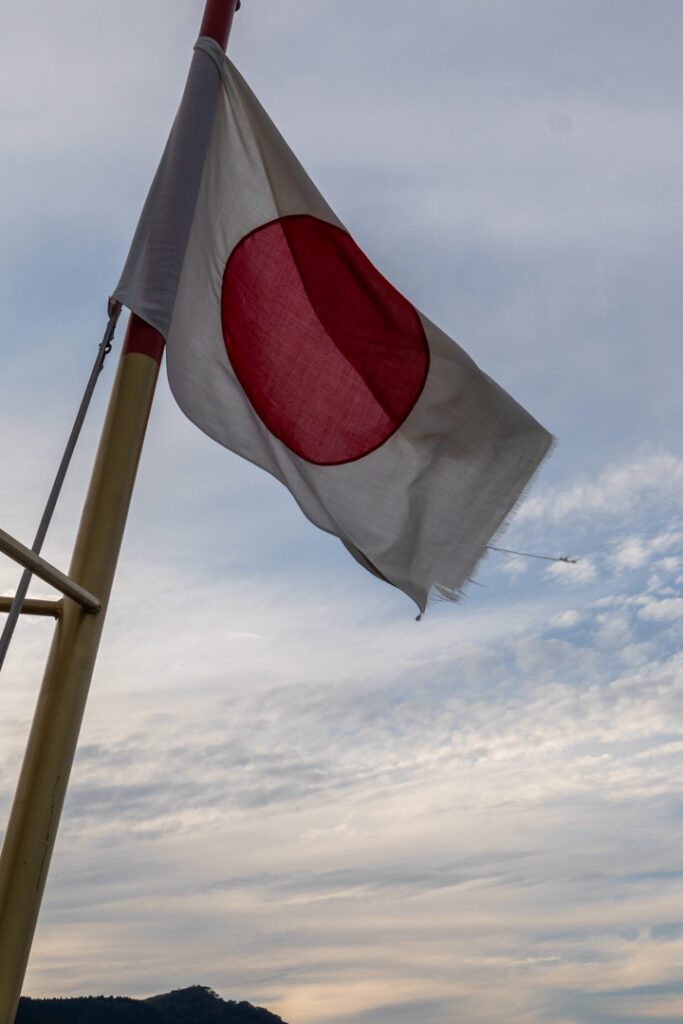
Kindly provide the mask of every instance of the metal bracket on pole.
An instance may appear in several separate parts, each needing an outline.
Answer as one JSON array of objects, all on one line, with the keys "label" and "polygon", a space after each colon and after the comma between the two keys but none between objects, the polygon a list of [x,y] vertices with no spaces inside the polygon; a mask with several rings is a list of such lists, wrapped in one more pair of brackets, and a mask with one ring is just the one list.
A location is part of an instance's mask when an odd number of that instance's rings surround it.
[{"label": "metal bracket on pole", "polygon": [[4,531],[0,529],[0,550],[24,567],[29,569],[37,576],[80,605],[88,613],[98,613],[101,609],[101,601],[80,585],[15,539]]},{"label": "metal bracket on pole", "polygon": [[[22,614],[57,618],[61,617],[63,604],[61,600],[58,601],[28,598],[24,600],[22,607]],[[0,596],[0,613],[9,613],[12,607],[14,601],[14,597],[6,597]]]}]

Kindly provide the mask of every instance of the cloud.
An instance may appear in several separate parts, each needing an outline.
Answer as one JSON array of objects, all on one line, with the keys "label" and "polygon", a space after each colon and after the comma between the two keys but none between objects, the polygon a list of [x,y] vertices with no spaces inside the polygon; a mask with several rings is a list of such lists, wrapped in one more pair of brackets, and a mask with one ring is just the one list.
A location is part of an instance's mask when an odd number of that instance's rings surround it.
[{"label": "cloud", "polygon": [[[683,535],[679,530],[670,529],[648,539],[638,536],[630,536],[616,541],[613,545],[612,563],[617,570],[627,570],[640,569],[655,555],[669,550],[674,547],[680,547]],[[676,572],[680,561],[675,555],[671,557],[659,559],[656,564],[659,569],[666,573]]]},{"label": "cloud", "polygon": [[635,569],[640,568],[648,561],[649,553],[640,538],[636,537],[626,539],[619,544],[614,556],[614,560],[615,566],[619,569]]},{"label": "cloud", "polygon": [[594,581],[598,574],[594,562],[589,558],[581,558],[575,563],[559,561],[552,564],[546,569],[546,575],[550,578],[569,585],[581,585]]},{"label": "cloud", "polygon": [[[519,511],[519,521],[546,521],[553,524],[590,520],[594,522],[596,517],[618,518],[626,522],[632,521],[648,505],[664,508],[678,508],[683,498],[683,459],[665,451],[632,458],[605,469],[595,481],[586,477],[564,488],[559,488],[532,496]],[[622,548],[622,565],[642,564],[639,547]],[[665,534],[667,545],[671,538]]]},{"label": "cloud", "polygon": [[639,610],[638,615],[641,619],[660,622],[665,621],[675,621],[683,617],[683,598],[667,598],[659,600],[647,600]]},{"label": "cloud", "polygon": [[578,625],[582,620],[582,615],[579,611],[572,609],[568,609],[557,614],[550,619],[550,625],[559,629],[571,629]]},{"label": "cloud", "polygon": [[608,647],[624,647],[630,645],[632,638],[631,626],[629,616],[622,611],[617,613],[601,613],[596,616],[596,620],[599,626],[594,639],[598,645]]},{"label": "cloud", "polygon": [[513,579],[522,575],[528,570],[528,563],[522,559],[513,556],[502,562],[500,566],[500,571]]}]

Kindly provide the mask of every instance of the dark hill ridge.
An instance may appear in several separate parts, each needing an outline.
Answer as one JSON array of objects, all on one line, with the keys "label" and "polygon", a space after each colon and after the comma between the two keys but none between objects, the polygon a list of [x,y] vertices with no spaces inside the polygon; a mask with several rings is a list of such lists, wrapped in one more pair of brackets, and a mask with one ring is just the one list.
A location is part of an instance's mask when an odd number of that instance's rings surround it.
[{"label": "dark hill ridge", "polygon": [[70,998],[41,999],[21,998],[14,1024],[286,1024],[279,1016],[247,1002],[224,1001],[211,989],[199,985],[142,1000],[124,997],[110,997],[98,996]]}]

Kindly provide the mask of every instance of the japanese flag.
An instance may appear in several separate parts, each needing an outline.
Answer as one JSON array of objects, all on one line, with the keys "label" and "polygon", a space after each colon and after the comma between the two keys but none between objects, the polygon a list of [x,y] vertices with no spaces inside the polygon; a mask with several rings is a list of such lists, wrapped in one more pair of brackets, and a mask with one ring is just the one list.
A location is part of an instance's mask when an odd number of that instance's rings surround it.
[{"label": "japanese flag", "polygon": [[319,527],[337,536],[364,567],[404,591],[424,611],[431,590],[455,598],[549,449],[551,437],[525,410],[478,368],[465,352],[405,299],[367,259],[314,186],[238,72],[213,40],[200,38],[181,106],[137,229],[116,297],[166,337],[169,384],[184,413],[212,438],[270,472],[286,485],[306,516]]}]

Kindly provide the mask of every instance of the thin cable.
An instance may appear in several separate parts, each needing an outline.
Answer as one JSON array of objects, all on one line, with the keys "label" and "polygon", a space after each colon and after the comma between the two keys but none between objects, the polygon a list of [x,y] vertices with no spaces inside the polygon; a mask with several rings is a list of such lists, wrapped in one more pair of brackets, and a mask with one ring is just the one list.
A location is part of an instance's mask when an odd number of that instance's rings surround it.
[{"label": "thin cable", "polygon": [[[111,350],[116,326],[121,310],[121,303],[110,297],[108,305],[109,319],[74,423],[51,490],[31,549],[34,553],[39,554],[52,518],[66,475],[99,375],[102,370],[106,357]],[[0,639],[0,670],[1,670],[33,575],[27,568],[22,575]]]},{"label": "thin cable", "polygon": [[533,558],[555,562],[562,562],[568,564],[577,564],[579,559],[573,558],[566,556],[556,557],[524,552],[488,545],[488,549],[525,557]]}]

